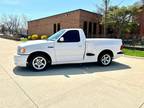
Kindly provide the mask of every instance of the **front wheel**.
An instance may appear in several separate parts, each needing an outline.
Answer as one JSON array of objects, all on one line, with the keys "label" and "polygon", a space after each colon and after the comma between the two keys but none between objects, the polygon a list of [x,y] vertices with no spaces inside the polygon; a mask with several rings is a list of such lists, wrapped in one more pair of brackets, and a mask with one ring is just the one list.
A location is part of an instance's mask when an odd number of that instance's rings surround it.
[{"label": "front wheel", "polygon": [[30,61],[30,65],[29,63],[30,68],[38,71],[45,70],[46,69],[48,64],[48,60],[45,56],[39,55],[35,56],[33,56]]},{"label": "front wheel", "polygon": [[99,64],[103,66],[107,66],[111,64],[112,60],[112,56],[110,54],[106,53],[102,54],[101,54],[98,59]]}]

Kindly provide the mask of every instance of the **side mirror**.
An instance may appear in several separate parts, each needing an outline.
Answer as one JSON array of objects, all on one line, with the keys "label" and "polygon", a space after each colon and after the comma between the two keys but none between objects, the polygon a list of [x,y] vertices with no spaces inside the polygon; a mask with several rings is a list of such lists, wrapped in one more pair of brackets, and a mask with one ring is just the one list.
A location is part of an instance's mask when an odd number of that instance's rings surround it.
[{"label": "side mirror", "polygon": [[64,37],[61,37],[59,40],[59,42],[64,42]]}]

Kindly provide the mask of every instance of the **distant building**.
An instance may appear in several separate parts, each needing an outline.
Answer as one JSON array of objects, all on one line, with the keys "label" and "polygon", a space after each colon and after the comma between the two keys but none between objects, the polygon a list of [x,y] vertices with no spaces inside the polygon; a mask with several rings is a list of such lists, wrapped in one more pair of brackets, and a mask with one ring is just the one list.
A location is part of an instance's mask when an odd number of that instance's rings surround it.
[{"label": "distant building", "polygon": [[28,34],[30,35],[34,34],[43,35],[51,35],[56,32],[60,30],[60,29],[69,28],[82,28],[85,32],[85,33],[89,38],[94,37],[102,37],[103,31],[103,26],[100,24],[102,16],[99,14],[92,12],[87,11],[85,10],[80,9],[76,10],[60,14],[52,16],[39,19],[33,20],[28,22]]},{"label": "distant building", "polygon": [[138,15],[137,16],[137,20],[139,24],[139,35],[142,36],[140,37],[144,39],[144,6],[142,6],[139,11]]}]

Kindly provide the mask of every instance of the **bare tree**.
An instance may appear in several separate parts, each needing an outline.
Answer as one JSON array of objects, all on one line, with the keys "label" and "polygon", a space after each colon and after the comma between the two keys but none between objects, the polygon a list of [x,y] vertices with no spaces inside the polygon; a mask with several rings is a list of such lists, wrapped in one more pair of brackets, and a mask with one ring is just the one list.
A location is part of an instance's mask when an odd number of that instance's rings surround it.
[{"label": "bare tree", "polygon": [[4,29],[5,27],[5,33],[14,35],[21,34],[22,34],[25,29],[26,32],[27,28],[27,20],[28,20],[26,16],[22,15],[23,16],[13,15],[4,15],[2,16],[1,17],[1,26],[2,24]]},{"label": "bare tree", "polygon": [[143,6],[144,4],[144,0],[141,0],[142,4]]},{"label": "bare tree", "polygon": [[5,33],[12,31],[11,30],[12,25],[11,24],[9,19],[7,15],[3,15],[2,17],[1,15],[1,24],[2,24],[4,28],[6,28],[4,32]]},{"label": "bare tree", "polygon": [[140,6],[144,6],[144,0],[139,0],[135,2],[134,5]]},{"label": "bare tree", "polygon": [[10,21],[11,25],[10,23],[11,27],[11,33],[14,34],[18,34],[19,32],[20,23],[20,19],[19,16],[15,16],[17,15],[13,16],[9,16]]},{"label": "bare tree", "polygon": [[0,24],[0,33],[5,34],[6,29],[4,25]]},{"label": "bare tree", "polygon": [[22,14],[20,21],[21,22],[20,27],[20,33],[23,34],[27,34],[28,24],[29,23],[27,23],[29,19],[28,18],[27,16],[23,15]]}]

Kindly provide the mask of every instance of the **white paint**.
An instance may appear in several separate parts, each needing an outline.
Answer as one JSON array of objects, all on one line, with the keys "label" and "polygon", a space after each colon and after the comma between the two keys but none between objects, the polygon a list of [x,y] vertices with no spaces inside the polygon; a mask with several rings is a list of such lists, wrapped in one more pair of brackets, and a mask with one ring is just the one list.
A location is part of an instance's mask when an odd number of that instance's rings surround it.
[{"label": "white paint", "polygon": [[[18,55],[15,56],[15,64],[18,66],[26,66],[28,56],[32,53],[35,52],[39,51],[47,53],[51,58],[52,60],[52,64],[56,64],[75,63],[80,63],[93,62],[97,62],[98,57],[101,52],[105,50],[110,50],[112,51],[114,56],[113,58],[117,58],[121,56],[123,54],[118,54],[116,53],[121,52],[120,48],[122,44],[122,40],[120,39],[115,39],[99,38],[95,38],[87,39],[86,40],[85,35],[82,29],[64,29],[65,32],[61,35],[54,41],[42,40],[30,41],[20,44],[18,47]],[[71,30],[78,30],[80,35],[80,42],[71,43],[57,42],[60,37],[65,33]],[[19,51],[21,48],[26,48],[26,52],[23,54],[22,55]],[[87,52],[88,53],[96,54],[93,56],[86,56]],[[21,61],[22,63],[18,62]]]}]

